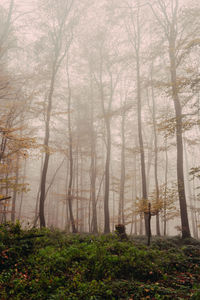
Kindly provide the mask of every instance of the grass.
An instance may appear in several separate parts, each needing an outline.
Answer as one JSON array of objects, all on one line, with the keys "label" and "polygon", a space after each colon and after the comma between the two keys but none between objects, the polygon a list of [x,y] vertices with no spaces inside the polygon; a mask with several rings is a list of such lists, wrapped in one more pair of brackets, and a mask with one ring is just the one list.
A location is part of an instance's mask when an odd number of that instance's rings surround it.
[{"label": "grass", "polygon": [[103,235],[99,236],[89,235],[68,235],[60,231],[40,230],[22,230],[19,224],[8,224],[0,226],[0,300],[21,299],[31,300],[54,299],[62,300],[67,299],[200,299],[200,243],[192,238],[186,241],[176,238],[153,238],[151,248],[144,245],[145,239],[141,237],[132,238],[127,241],[120,241],[116,235]]}]

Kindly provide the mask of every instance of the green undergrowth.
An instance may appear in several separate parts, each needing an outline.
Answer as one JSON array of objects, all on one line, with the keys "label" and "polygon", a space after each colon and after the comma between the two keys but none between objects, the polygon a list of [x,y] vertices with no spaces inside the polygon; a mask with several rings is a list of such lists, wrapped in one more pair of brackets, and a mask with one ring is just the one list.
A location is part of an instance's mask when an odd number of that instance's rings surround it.
[{"label": "green undergrowth", "polygon": [[0,299],[24,299],[28,300],[37,299],[61,300],[68,299],[200,299],[200,242],[191,239],[186,242],[178,238],[165,239],[159,238],[153,240],[151,247],[147,247],[140,238],[132,238],[127,241],[120,241],[116,235],[103,235],[99,236],[89,235],[69,235],[57,230],[51,231],[46,229],[40,230],[35,229],[29,230],[22,230],[19,223],[15,225],[10,224],[0,225]]}]

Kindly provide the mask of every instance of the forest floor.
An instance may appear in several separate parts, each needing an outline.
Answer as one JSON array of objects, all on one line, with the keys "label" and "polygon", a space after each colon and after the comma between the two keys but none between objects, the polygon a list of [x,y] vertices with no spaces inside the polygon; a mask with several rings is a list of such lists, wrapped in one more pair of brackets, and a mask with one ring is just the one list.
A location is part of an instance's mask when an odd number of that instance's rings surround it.
[{"label": "forest floor", "polygon": [[29,300],[36,299],[41,300],[46,299],[50,300],[81,299],[185,299],[200,299],[200,241],[192,239],[184,240],[177,237],[171,238],[152,238],[151,247],[146,247],[146,237],[132,237],[127,241],[122,241],[114,234],[96,236],[92,235],[68,234],[57,230],[51,231],[47,229],[39,230],[35,229],[29,230],[22,230],[19,224],[0,225],[0,300],[17,299]]}]

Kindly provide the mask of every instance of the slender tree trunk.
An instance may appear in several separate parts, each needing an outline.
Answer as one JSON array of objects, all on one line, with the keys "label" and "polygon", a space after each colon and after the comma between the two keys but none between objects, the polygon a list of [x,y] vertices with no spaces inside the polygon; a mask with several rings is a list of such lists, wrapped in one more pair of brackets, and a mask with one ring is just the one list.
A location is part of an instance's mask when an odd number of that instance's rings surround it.
[{"label": "slender tree trunk", "polygon": [[[76,154],[73,159],[73,170],[72,191],[73,198],[72,199],[72,206],[74,210],[73,216],[77,216],[77,209],[76,211],[77,206],[77,202],[78,201],[74,201],[74,197],[75,199],[76,200],[76,197],[77,194],[76,189],[76,177],[77,179],[76,174],[77,163]],[[74,223],[77,224],[77,220],[78,219],[74,218]],[[76,232],[78,232],[78,226],[76,225],[75,224],[76,228]]]},{"label": "slender tree trunk", "polygon": [[[110,125],[110,121],[107,119],[106,119],[107,137],[107,151],[106,156],[105,175],[105,185],[104,204],[104,233],[110,233],[110,224],[109,207],[109,196],[110,178],[110,167],[111,149],[111,138]],[[108,118],[110,117],[106,117]]]},{"label": "slender tree trunk", "polygon": [[[85,230],[85,206],[84,201],[81,201],[81,205],[80,210],[81,208],[80,219],[80,232],[84,232]],[[83,198],[83,160],[82,153],[80,153],[80,196],[82,200]]]},{"label": "slender tree trunk", "polygon": [[148,196],[149,187],[151,184],[151,170],[153,159],[153,136],[154,134],[152,129],[150,140],[148,145],[147,156],[147,167],[146,178],[147,194]]},{"label": "slender tree trunk", "polygon": [[184,143],[185,162],[186,172],[186,180],[188,193],[190,204],[191,219],[193,234],[194,237],[197,238],[196,228],[195,224],[194,209],[193,211],[194,207],[194,203],[193,202],[191,188],[189,178],[189,172],[188,161],[188,157],[187,153],[186,144]]},{"label": "slender tree trunk", "polygon": [[[141,95],[140,70],[140,66],[139,53],[137,53],[137,98],[138,118],[138,133],[139,139],[140,155],[141,165],[142,185],[142,199],[144,207],[148,206],[147,205],[148,200],[147,199],[147,190],[146,179],[145,162],[145,158],[143,141],[142,130],[142,123],[141,114],[142,110],[141,99]],[[144,215],[145,223],[145,227],[146,235],[148,235],[150,230],[148,221],[148,215],[146,212]]]},{"label": "slender tree trunk", "polygon": [[131,185],[131,189],[132,207],[131,206],[132,211],[131,220],[131,224],[130,235],[134,234],[133,233],[134,218],[135,217],[134,210],[135,207],[134,206],[135,197],[134,196],[134,183],[132,180]]},{"label": "slender tree trunk", "polygon": [[103,61],[102,63],[103,58],[101,52],[101,60],[100,69],[101,67],[100,76],[100,93],[102,112],[104,117],[106,132],[106,153],[105,172],[105,176],[104,197],[104,233],[110,233],[110,224],[109,203],[109,199],[110,179],[110,169],[111,149],[111,136],[110,119],[110,115],[109,117],[110,112],[110,108],[111,104],[112,96],[110,96],[110,100],[107,111],[105,105],[105,98],[103,86],[102,71],[103,73],[102,67]]},{"label": "slender tree trunk", "polygon": [[14,8],[14,0],[10,0],[9,8],[7,18],[5,25],[1,30],[0,39],[0,43],[1,47],[0,52],[0,58],[2,58],[4,54],[5,54],[7,50],[6,43],[4,43],[8,40],[9,36],[10,28],[12,25],[12,16]]},{"label": "slender tree trunk", "polygon": [[[67,199],[68,199],[67,196],[67,192],[66,193],[66,219],[64,224],[65,228],[67,231],[68,233],[70,229],[69,214],[68,202]],[[67,169],[66,180],[66,188],[68,184],[69,178],[69,160],[67,160],[67,164],[66,169]],[[66,189],[66,191],[67,191],[67,187]]]},{"label": "slender tree trunk", "polygon": [[46,189],[46,181],[50,155],[49,150],[50,127],[50,121],[52,106],[53,95],[54,89],[55,80],[56,72],[55,65],[56,67],[56,62],[54,62],[51,80],[49,93],[48,97],[47,110],[46,114],[45,131],[44,146],[45,152],[44,157],[44,161],[41,178],[40,191],[39,211],[40,225],[40,227],[45,227],[46,225],[44,212],[44,208]]},{"label": "slender tree trunk", "polygon": [[197,213],[196,198],[196,189],[195,184],[195,180],[193,177],[193,195],[194,211],[194,216],[196,231],[196,237],[198,240],[199,236],[198,231],[198,226]]},{"label": "slender tree trunk", "polygon": [[[154,138],[154,174],[155,180],[156,198],[156,203],[158,206],[159,198],[159,192],[158,173],[158,153],[157,130],[156,117],[156,113],[155,100],[153,84],[151,84],[152,99],[153,107],[153,115],[152,113],[153,119]],[[160,235],[160,223],[159,214],[159,210],[157,210],[156,219],[156,233],[159,237]],[[153,81],[153,68],[151,71],[151,81]]]},{"label": "slender tree trunk", "polygon": [[65,203],[63,203],[65,202],[61,203],[61,209],[62,207],[61,214],[61,229],[65,230],[65,221],[66,217],[65,214],[66,210],[65,207]]},{"label": "slender tree trunk", "polygon": [[125,178],[125,111],[122,112],[121,130],[122,147],[121,150],[121,169],[120,186],[119,201],[119,205],[118,222],[119,224],[123,224],[125,223],[124,216],[124,196]]},{"label": "slender tree trunk", "polygon": [[[97,213],[96,204],[97,206],[96,199],[96,135],[94,125],[94,102],[93,91],[92,78],[91,78],[90,82],[91,96],[91,106],[90,117],[91,121],[90,124],[91,135],[90,133],[91,153],[91,164],[90,168],[91,172],[91,191],[92,209],[92,231],[93,233],[97,233],[98,232]],[[90,73],[90,77],[93,77],[91,75]]]},{"label": "slender tree trunk", "polygon": [[137,160],[137,155],[138,154],[134,153],[134,159],[133,164],[134,170],[132,184],[132,214],[131,231],[130,233],[132,236],[133,232],[133,224],[134,226],[134,234],[137,235],[137,216],[136,212],[137,208],[137,181],[136,183],[137,177],[137,163],[136,158]]},{"label": "slender tree trunk", "polygon": [[[19,210],[18,217],[19,221],[21,218],[22,209],[23,205],[24,196],[24,192],[22,190],[20,200]],[[26,175],[26,167],[27,163],[25,159],[23,171],[23,178],[22,183],[24,186]]]},{"label": "slender tree trunk", "polygon": [[112,194],[113,209],[113,213],[112,228],[112,232],[116,231],[115,230],[115,195],[114,188]]},{"label": "slender tree trunk", "polygon": [[69,148],[69,178],[68,189],[67,198],[69,209],[70,222],[72,227],[72,232],[75,233],[77,232],[74,219],[72,205],[73,197],[72,193],[73,175],[74,177],[73,170],[73,141],[71,123],[71,90],[69,73],[68,64],[68,59],[67,61],[67,67],[66,67],[68,86],[68,130]]},{"label": "slender tree trunk", "polygon": [[79,209],[80,205],[78,204],[80,204],[79,195],[79,139],[78,142],[76,154],[77,159],[76,160],[76,198],[77,196],[76,203],[76,213],[77,231],[79,231]]},{"label": "slender tree trunk", "polygon": [[168,158],[167,141],[167,137],[165,140],[165,185],[164,190],[165,188],[164,193],[164,208],[163,215],[164,213],[163,218],[164,226],[163,233],[165,237],[167,233],[167,221],[166,210],[167,196],[168,180]]},{"label": "slender tree trunk", "polygon": [[[39,208],[40,193],[41,191],[41,185],[39,185],[36,199],[35,208],[34,219],[33,224],[33,226],[34,228],[37,224],[39,217],[39,212],[38,214]],[[43,166],[43,157],[42,155],[41,161],[40,176],[40,183],[41,181]]]},{"label": "slender tree trunk", "polygon": [[175,33],[174,24],[171,24],[171,28],[169,42],[169,49],[170,67],[171,77],[172,95],[174,104],[176,120],[176,133],[177,155],[177,175],[178,189],[180,209],[181,218],[182,236],[184,238],[191,237],[190,232],[188,218],[186,199],[185,190],[184,174],[183,165],[183,143],[182,134],[183,130],[182,123],[182,109],[181,104],[179,98],[177,83],[176,66],[176,59],[175,55],[176,51],[175,44]]},{"label": "slender tree trunk", "polygon": [[92,134],[91,147],[91,191],[92,209],[92,231],[93,233],[97,233],[98,232],[97,219],[96,202],[96,154],[95,143],[95,139],[94,134]]},{"label": "slender tree trunk", "polygon": [[[8,197],[9,191],[8,180],[8,176],[9,176],[7,172],[6,175],[6,195],[4,196]],[[6,223],[7,219],[7,214],[6,209],[7,211],[6,206],[4,206],[4,210],[2,222],[5,223]],[[5,204],[8,204],[8,201],[6,201]]]},{"label": "slender tree trunk", "polygon": [[12,200],[12,207],[11,218],[11,222],[15,223],[13,222],[15,222],[16,208],[17,191],[17,189],[19,178],[19,154],[17,157],[16,167],[15,178],[15,187]]},{"label": "slender tree trunk", "polygon": [[[137,158],[137,154],[135,153],[134,171],[134,199],[135,197],[134,207],[136,212],[137,204],[137,195],[138,191],[137,184],[137,164],[136,160]],[[137,228],[138,230],[137,226],[138,228],[137,224],[138,220],[137,218],[137,214],[135,212],[135,221],[134,232],[137,236]]]},{"label": "slender tree trunk", "polygon": [[[141,37],[140,28],[141,25],[140,20],[140,4],[138,0],[137,2],[137,12],[135,16],[133,14],[132,8],[130,8],[131,19],[133,30],[131,33],[129,29],[130,40],[132,41],[135,52],[136,60],[136,73],[137,95],[137,110],[138,132],[139,143],[140,155],[141,166],[142,188],[142,200],[143,206],[147,208],[148,201],[147,194],[146,169],[145,171],[145,157],[143,141],[142,128],[142,109],[141,88],[141,78],[140,71],[141,73],[140,52]],[[148,225],[148,213],[146,212],[144,213],[145,227],[146,234],[147,236],[150,230],[150,229]]]},{"label": "slender tree trunk", "polygon": [[[148,203],[148,227],[151,228],[151,203]],[[148,240],[147,245],[150,246],[151,232],[149,229],[148,234]]]}]

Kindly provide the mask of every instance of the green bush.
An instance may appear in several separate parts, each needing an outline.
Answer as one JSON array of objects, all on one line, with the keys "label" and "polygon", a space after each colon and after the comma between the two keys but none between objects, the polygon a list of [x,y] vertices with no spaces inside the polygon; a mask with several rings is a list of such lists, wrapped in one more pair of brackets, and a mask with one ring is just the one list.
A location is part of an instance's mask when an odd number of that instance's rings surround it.
[{"label": "green bush", "polygon": [[164,239],[154,239],[151,247],[145,246],[141,239],[125,241],[120,241],[116,235],[105,235],[97,236],[91,235],[69,234],[56,230],[42,229],[22,230],[19,223],[15,224],[8,223],[0,226],[0,299],[41,299],[133,299],[199,299],[199,288],[198,283],[200,279],[199,248],[198,244],[192,245],[179,245],[180,241]]}]

